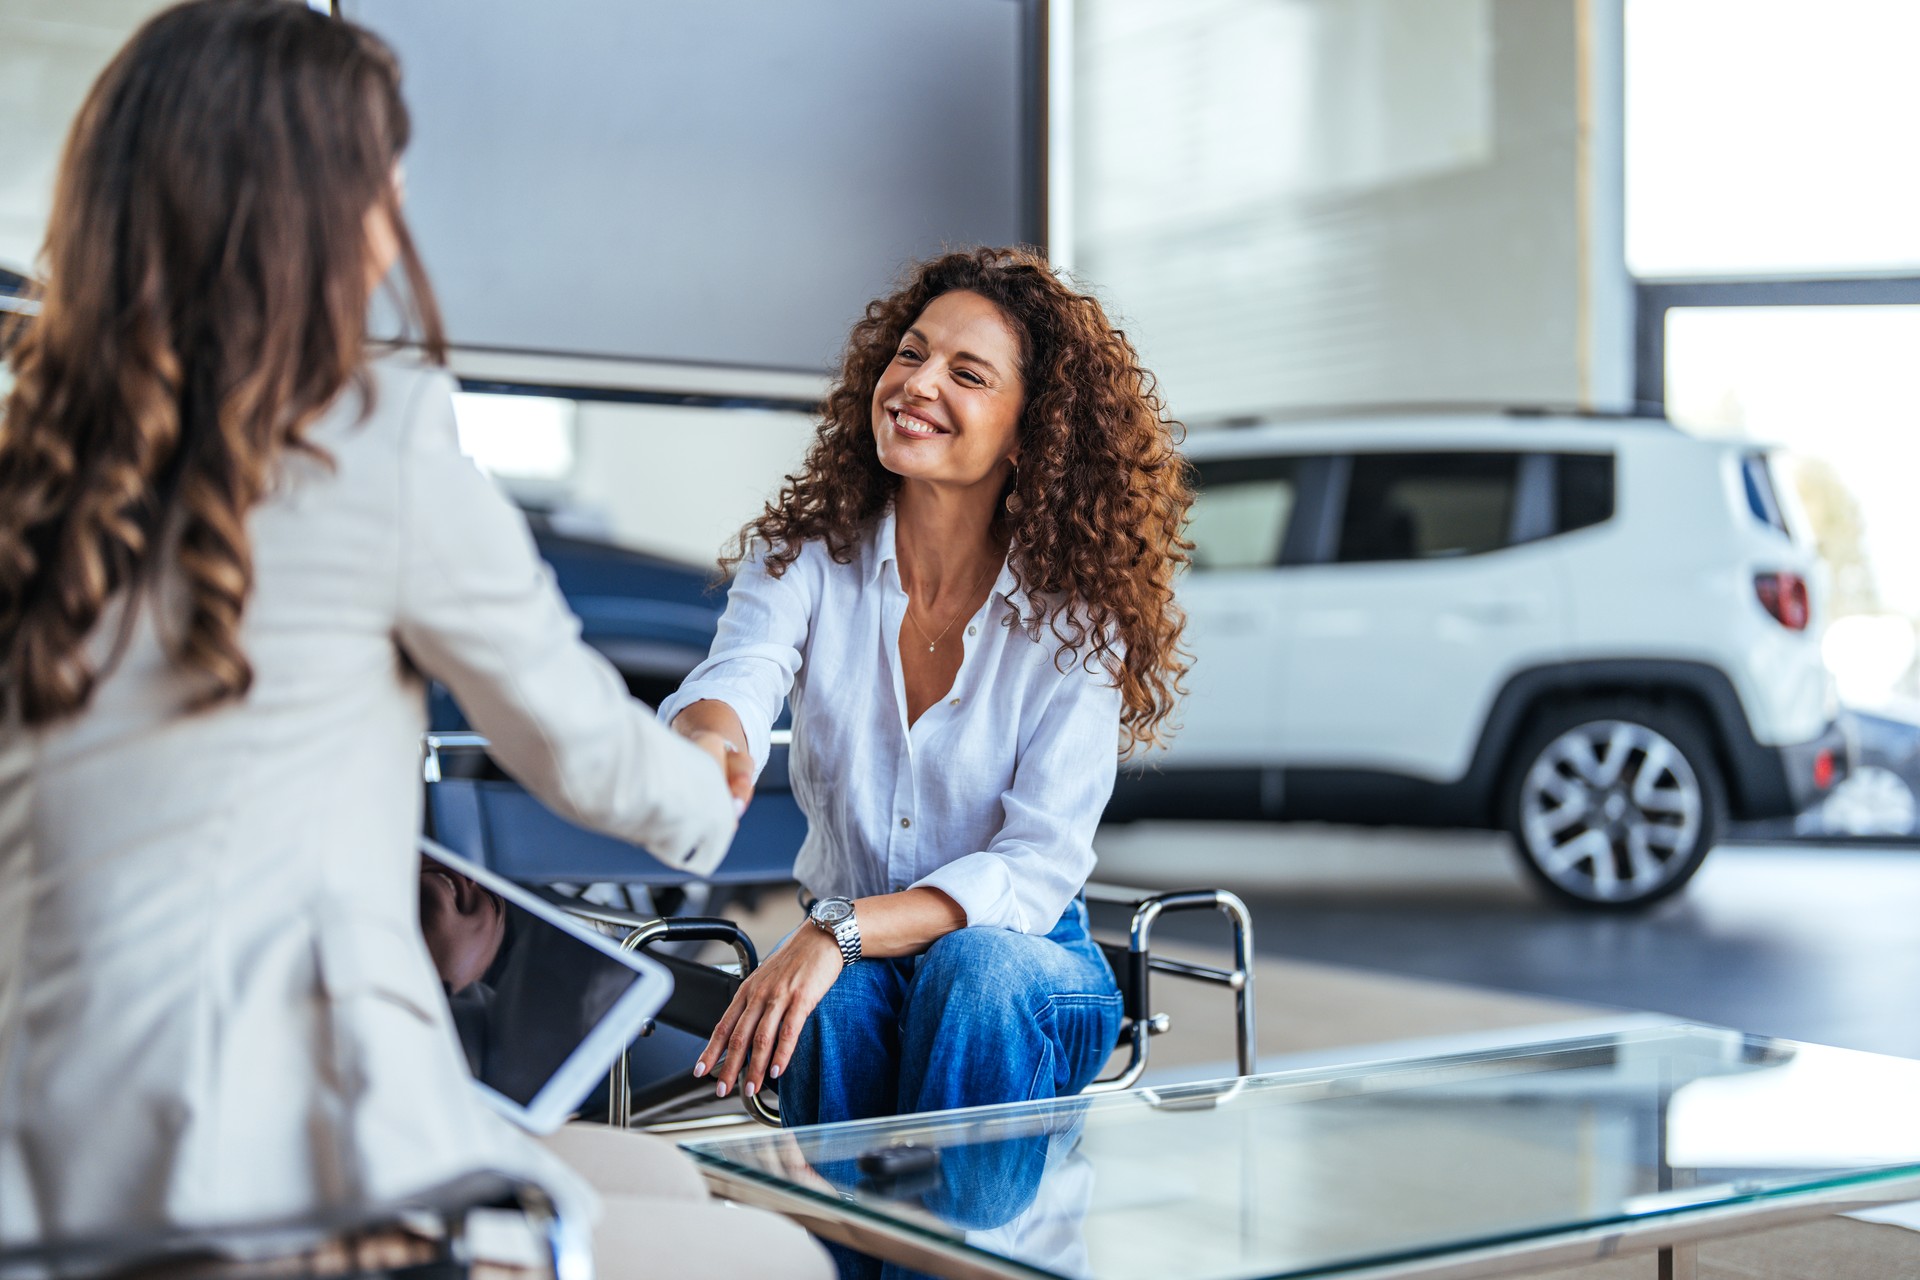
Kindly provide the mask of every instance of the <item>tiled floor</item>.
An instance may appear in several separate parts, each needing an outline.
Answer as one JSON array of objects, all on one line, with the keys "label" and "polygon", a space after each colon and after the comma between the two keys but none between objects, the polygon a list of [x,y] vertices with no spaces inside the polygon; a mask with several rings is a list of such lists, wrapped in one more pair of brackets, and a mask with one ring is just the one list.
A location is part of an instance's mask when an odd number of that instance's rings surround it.
[{"label": "tiled floor", "polygon": [[[1656,1011],[1757,1032],[1920,1058],[1920,849],[1728,846],[1715,851],[1686,892],[1642,915],[1612,916],[1563,911],[1533,894],[1498,837],[1242,825],[1145,823],[1102,830],[1099,878],[1128,884],[1217,885],[1241,892],[1255,912],[1261,953],[1629,1009]],[[1170,934],[1215,937],[1211,923],[1169,918],[1164,927]]]}]

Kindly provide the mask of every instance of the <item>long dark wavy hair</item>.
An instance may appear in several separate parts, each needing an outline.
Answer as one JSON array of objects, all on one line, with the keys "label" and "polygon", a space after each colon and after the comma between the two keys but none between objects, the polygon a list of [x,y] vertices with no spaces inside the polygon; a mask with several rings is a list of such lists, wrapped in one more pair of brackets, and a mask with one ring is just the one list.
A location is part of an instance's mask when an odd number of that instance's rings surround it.
[{"label": "long dark wavy hair", "polygon": [[1123,692],[1122,754],[1163,741],[1188,663],[1180,647],[1185,618],[1173,599],[1173,580],[1192,546],[1181,536],[1192,493],[1177,445],[1183,428],[1172,420],[1130,341],[1094,298],[1066,284],[1039,253],[1021,248],[985,248],[943,255],[913,267],[899,290],[870,304],[850,335],[804,466],[742,531],[725,564],[736,564],[757,544],[765,545],[767,571],[780,576],[810,539],[823,539],[835,561],[850,563],[861,540],[886,510],[901,482],[878,461],[872,422],[872,395],[906,331],[934,299],[951,292],[971,291],[996,304],[1015,333],[1025,397],[1017,432],[1020,463],[1003,496],[1002,515],[1013,570],[1033,607],[1025,622],[1036,635],[1049,628],[1057,644],[1056,662],[1100,663]]},{"label": "long dark wavy hair", "polygon": [[[42,262],[41,314],[18,331],[9,356],[17,378],[0,419],[0,714],[16,710],[29,725],[50,723],[85,709],[100,678],[88,644],[110,600],[125,591],[136,600],[162,568],[178,567],[187,610],[167,642],[171,660],[205,679],[199,707],[243,697],[253,676],[238,633],[254,579],[246,522],[286,450],[309,450],[302,433],[353,382],[369,400],[366,321],[372,288],[368,217],[377,208],[392,226],[407,287],[401,306],[430,359],[445,357],[437,309],[399,208],[393,177],[410,132],[394,55],[371,33],[286,0],[194,0],[162,12],[140,29],[92,87],[65,144]],[[123,610],[115,653],[126,644],[136,609]]]}]

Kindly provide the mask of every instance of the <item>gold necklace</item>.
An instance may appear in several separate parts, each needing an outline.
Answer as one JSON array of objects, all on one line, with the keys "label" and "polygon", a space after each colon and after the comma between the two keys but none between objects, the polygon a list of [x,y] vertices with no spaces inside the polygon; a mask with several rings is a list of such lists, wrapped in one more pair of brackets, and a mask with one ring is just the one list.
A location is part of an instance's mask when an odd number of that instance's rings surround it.
[{"label": "gold necklace", "polygon": [[909,595],[909,606],[905,616],[922,638],[928,640],[928,652],[933,653],[938,643],[953,627],[965,611],[965,605],[973,593],[997,575],[998,567],[990,565],[988,572],[976,584],[973,590],[963,600],[961,611],[957,611],[937,635],[929,639],[926,632],[911,616],[912,599]]}]

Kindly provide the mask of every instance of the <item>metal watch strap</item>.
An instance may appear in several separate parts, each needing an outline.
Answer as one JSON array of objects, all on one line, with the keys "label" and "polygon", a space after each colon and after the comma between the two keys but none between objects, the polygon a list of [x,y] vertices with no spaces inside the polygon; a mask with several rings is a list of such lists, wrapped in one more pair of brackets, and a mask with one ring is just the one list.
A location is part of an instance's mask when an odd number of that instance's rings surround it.
[{"label": "metal watch strap", "polygon": [[851,965],[861,959],[862,949],[860,932],[856,916],[851,912],[845,920],[832,927],[831,932],[843,958],[843,968]]},{"label": "metal watch strap", "polygon": [[836,924],[829,924],[815,913],[823,900],[817,900],[808,907],[808,922],[832,936],[842,956],[843,968],[851,965],[860,959],[862,952],[860,932],[851,899],[836,899],[846,904],[848,916]]}]

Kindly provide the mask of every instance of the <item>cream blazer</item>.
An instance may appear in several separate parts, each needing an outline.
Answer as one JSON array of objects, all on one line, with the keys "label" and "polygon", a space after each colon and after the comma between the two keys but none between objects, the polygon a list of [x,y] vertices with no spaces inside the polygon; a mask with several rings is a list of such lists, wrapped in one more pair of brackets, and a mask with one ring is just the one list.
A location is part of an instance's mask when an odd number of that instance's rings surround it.
[{"label": "cream blazer", "polygon": [[713,762],[663,727],[580,636],[518,513],[459,452],[446,374],[385,360],[372,367],[373,408],[353,390],[310,433],[332,462],[293,455],[249,523],[256,580],[242,630],[255,681],[243,702],[188,715],[195,682],[167,662],[160,638],[180,616],[177,585],[164,582],[119,665],[81,716],[39,732],[0,724],[0,1244],[300,1215],[323,1208],[379,1203],[481,1168],[534,1176],[566,1196],[583,1195],[564,1170],[475,1096],[417,923],[415,837],[421,825],[425,675],[446,683],[503,766],[555,810],[703,873],[721,859],[735,826],[731,802]]}]

